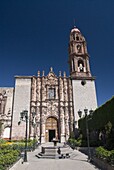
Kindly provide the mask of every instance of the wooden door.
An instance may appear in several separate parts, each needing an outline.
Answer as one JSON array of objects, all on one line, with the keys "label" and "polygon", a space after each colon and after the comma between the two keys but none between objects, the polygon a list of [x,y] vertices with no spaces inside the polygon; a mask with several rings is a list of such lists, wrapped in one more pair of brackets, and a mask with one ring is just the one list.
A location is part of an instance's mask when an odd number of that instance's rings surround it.
[{"label": "wooden door", "polygon": [[45,133],[46,141],[47,142],[49,142],[50,138],[49,140],[49,135],[52,135],[50,134],[48,134],[52,132],[53,133],[55,130],[55,136],[57,139],[58,135],[58,126],[57,119],[53,117],[49,117],[46,121],[46,133],[45,131],[46,135]]}]

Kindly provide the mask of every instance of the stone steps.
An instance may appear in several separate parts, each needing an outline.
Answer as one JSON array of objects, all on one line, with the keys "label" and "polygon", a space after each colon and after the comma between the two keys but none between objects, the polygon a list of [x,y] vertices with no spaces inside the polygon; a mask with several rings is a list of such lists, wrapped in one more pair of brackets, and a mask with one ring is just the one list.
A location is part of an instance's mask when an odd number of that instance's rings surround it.
[{"label": "stone steps", "polygon": [[72,149],[67,145],[63,146],[42,146],[41,148],[41,152],[36,155],[36,157],[46,159],[56,159],[69,158],[71,153],[72,153]]}]

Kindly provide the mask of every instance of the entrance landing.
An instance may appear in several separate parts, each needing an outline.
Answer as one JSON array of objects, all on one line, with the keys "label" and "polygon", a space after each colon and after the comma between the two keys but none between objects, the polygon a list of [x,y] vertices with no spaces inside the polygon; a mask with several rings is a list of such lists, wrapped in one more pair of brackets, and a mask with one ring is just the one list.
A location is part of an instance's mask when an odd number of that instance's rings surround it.
[{"label": "entrance landing", "polygon": [[[41,145],[43,147],[50,147],[54,146],[54,143],[52,142],[48,142]],[[61,147],[65,144],[62,143],[59,143],[58,141],[57,146]]]},{"label": "entrance landing", "polygon": [[41,147],[41,152],[36,155],[36,157],[41,158],[54,159],[69,158],[71,153],[72,153],[72,149],[67,145],[65,145],[61,143],[57,143],[57,146],[54,146],[53,142],[48,142],[50,143],[43,144]]}]

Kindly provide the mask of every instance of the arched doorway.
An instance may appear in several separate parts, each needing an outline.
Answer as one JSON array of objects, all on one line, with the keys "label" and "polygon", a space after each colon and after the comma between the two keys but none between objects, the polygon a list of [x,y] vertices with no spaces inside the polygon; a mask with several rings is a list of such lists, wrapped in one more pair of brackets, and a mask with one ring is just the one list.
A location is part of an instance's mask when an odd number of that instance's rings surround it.
[{"label": "arched doorway", "polygon": [[49,117],[46,121],[46,133],[45,131],[46,135],[45,133],[46,141],[47,142],[51,142],[53,138],[56,138],[54,137],[58,138],[58,122],[56,118],[54,117]]},{"label": "arched doorway", "polygon": [[10,129],[11,131],[10,127],[6,127],[4,130],[3,134],[3,138],[6,139],[10,139]]}]

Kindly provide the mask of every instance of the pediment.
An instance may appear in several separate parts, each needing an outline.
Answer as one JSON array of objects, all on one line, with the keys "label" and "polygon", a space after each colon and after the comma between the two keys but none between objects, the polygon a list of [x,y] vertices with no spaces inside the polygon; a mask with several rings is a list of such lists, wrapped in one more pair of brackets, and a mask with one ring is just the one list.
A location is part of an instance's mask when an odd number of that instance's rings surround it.
[{"label": "pediment", "polygon": [[47,76],[47,80],[49,84],[54,84],[52,85],[57,84],[58,80],[57,76],[55,74],[52,69],[51,67],[50,71]]}]

